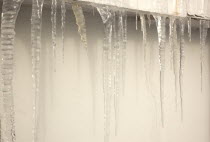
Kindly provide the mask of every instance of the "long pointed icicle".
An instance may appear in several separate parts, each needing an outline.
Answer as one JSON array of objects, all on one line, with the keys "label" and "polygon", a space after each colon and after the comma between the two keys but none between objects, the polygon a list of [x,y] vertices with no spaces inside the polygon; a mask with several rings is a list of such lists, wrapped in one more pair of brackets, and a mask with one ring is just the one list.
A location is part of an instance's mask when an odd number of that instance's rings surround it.
[{"label": "long pointed icicle", "polygon": [[175,107],[177,111],[177,107],[178,93],[178,72],[177,74],[178,70],[178,66],[177,62],[178,58],[177,40],[177,33],[176,29],[177,31],[176,22],[176,18],[172,17],[170,17],[169,30],[169,44],[171,52],[170,54],[171,58],[170,60],[171,62],[171,66],[173,69],[175,80]]},{"label": "long pointed icicle", "polygon": [[203,91],[203,52],[205,48],[206,39],[207,35],[208,27],[207,22],[204,20],[200,20],[200,45],[201,43],[200,50],[200,69],[201,77],[200,75],[201,79],[201,94]]},{"label": "long pointed icicle", "polygon": [[123,33],[124,35],[122,39],[123,39],[122,42],[123,42],[122,53],[122,86],[121,90],[122,92],[122,96],[126,95],[125,94],[125,70],[126,66],[125,68],[126,60],[126,54],[127,40],[127,13],[125,12],[123,12]]},{"label": "long pointed icicle", "polygon": [[115,65],[114,70],[115,74],[113,75],[114,79],[112,80],[116,81],[114,83],[115,89],[114,87],[115,97],[115,134],[116,136],[118,132],[119,118],[119,102],[120,96],[124,95],[124,87],[125,69],[125,54],[127,38],[127,23],[126,18],[127,18],[124,11],[120,11],[118,12],[117,13],[117,25],[118,29],[117,32],[117,41],[114,41],[117,46],[114,49],[114,53],[113,62],[115,62]]},{"label": "long pointed icicle", "polygon": [[40,83],[39,85],[40,77],[40,61],[41,45],[41,37],[42,15],[42,11],[44,0],[33,0],[32,8],[31,27],[31,35],[32,53],[32,71],[33,87],[34,91],[33,106],[33,119],[32,138],[32,142],[36,142],[38,141],[37,132],[38,123],[39,111],[39,91]]},{"label": "long pointed icicle", "polygon": [[103,22],[105,26],[105,38],[103,52],[103,83],[104,89],[103,87],[104,95],[104,120],[105,118],[104,127],[104,142],[109,142],[110,140],[110,131],[111,113],[111,99],[113,90],[112,89],[113,82],[112,73],[113,75],[112,68],[112,50],[113,24],[113,14],[109,9],[108,7],[98,7],[97,10],[98,10]]},{"label": "long pointed icicle", "polygon": [[53,58],[53,68],[55,72],[56,70],[56,44],[57,28],[57,0],[52,0],[51,9],[51,14],[52,30],[52,42]]},{"label": "long pointed icicle", "polygon": [[5,142],[13,142],[16,140],[15,133],[15,117],[14,106],[13,85],[13,80],[14,50],[15,30],[15,25],[18,14],[23,1],[24,0],[3,0],[1,26],[1,42],[2,62],[1,70],[2,78],[2,84],[3,106],[4,111],[3,111],[1,123],[2,124],[1,131],[2,136],[1,139]]},{"label": "long pointed icicle", "polygon": [[181,120],[183,120],[183,80],[184,64],[184,58],[185,60],[184,51],[184,41],[185,43],[184,38],[185,23],[184,19],[180,19],[181,24],[180,27],[180,31],[181,29],[180,34],[180,70],[179,74],[180,94],[180,100],[181,116]]},{"label": "long pointed icicle", "polygon": [[74,13],[76,20],[77,25],[78,27],[78,31],[80,35],[82,43],[84,48],[87,49],[87,34],[85,20],[84,14],[82,8],[82,7],[77,4],[72,4],[73,13]]},{"label": "long pointed icicle", "polygon": [[112,48],[112,53],[113,73],[112,75],[113,79],[113,86],[112,84],[113,89],[114,103],[115,122],[115,134],[117,134],[118,120],[118,109],[119,109],[118,105],[119,101],[118,103],[119,91],[118,93],[119,87],[119,69],[120,61],[119,59],[120,55],[118,54],[120,49],[120,46],[121,34],[119,34],[119,30],[120,32],[122,28],[122,18],[118,12],[116,12],[114,13],[113,24],[113,30],[114,34],[113,36],[114,48]]},{"label": "long pointed icicle", "polygon": [[180,58],[179,53],[178,43],[177,34],[177,24],[175,20],[173,31],[174,29],[173,35],[174,33],[173,38],[173,47],[172,45],[173,51],[173,71],[175,79],[175,91],[176,95],[175,97],[176,111],[177,109],[178,98],[179,82],[179,62]]},{"label": "long pointed icicle", "polygon": [[161,119],[162,127],[164,127],[164,107],[163,105],[164,101],[163,103],[164,97],[164,80],[165,64],[165,46],[166,38],[165,31],[166,33],[165,29],[166,31],[165,22],[165,17],[160,16],[156,16],[155,19],[156,19],[157,27],[158,37],[159,49],[159,53],[160,69],[160,96],[161,112]]},{"label": "long pointed icicle", "polygon": [[147,54],[149,50],[147,47],[147,32],[146,21],[145,16],[144,14],[140,14],[141,24],[141,30],[143,34],[143,45],[142,43],[143,48],[144,62],[144,69],[146,82],[147,90],[150,91],[149,77],[147,69],[148,69],[147,64],[148,60],[147,62]]},{"label": "long pointed icicle", "polygon": [[62,49],[62,53],[63,63],[64,61],[64,54],[65,50],[64,45],[64,34],[65,30],[66,16],[66,7],[65,0],[62,0],[61,3],[61,23],[62,37],[62,47],[63,45]]}]

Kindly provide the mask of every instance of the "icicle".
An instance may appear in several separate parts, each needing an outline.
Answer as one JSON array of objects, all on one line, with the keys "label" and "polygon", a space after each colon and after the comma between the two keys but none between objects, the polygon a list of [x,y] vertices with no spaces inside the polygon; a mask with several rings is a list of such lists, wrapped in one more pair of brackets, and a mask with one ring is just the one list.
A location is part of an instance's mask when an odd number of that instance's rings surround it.
[{"label": "icicle", "polygon": [[166,38],[165,31],[166,33],[165,28],[166,30],[165,23],[165,17],[160,16],[156,16],[155,19],[156,19],[157,27],[158,36],[159,48],[159,53],[160,69],[160,95],[161,111],[161,117],[162,127],[164,127],[164,109],[163,105],[164,95],[164,80],[165,64],[165,46]]},{"label": "icicle", "polygon": [[201,43],[200,52],[200,76],[201,82],[200,80],[201,84],[201,92],[202,94],[203,86],[203,48],[202,50],[203,46],[202,43],[203,45],[202,40],[202,30],[203,24],[202,26],[203,22],[204,21],[200,20],[200,24],[199,28],[200,34],[200,45]]},{"label": "icicle", "polygon": [[201,43],[200,52],[200,65],[201,71],[200,69],[201,77],[201,93],[203,90],[203,53],[205,46],[207,34],[208,28],[208,23],[204,20],[200,20],[200,45]]},{"label": "icicle", "polygon": [[127,15],[128,14],[124,13],[124,19],[123,23],[124,21],[123,25],[124,29],[123,27],[124,31],[124,35],[123,39],[124,45],[124,51],[125,51],[127,44]]},{"label": "icicle", "polygon": [[149,27],[151,26],[151,17],[148,13],[147,16]]},{"label": "icicle", "polygon": [[184,39],[184,35],[185,23],[184,19],[180,19],[181,24],[180,29],[181,30],[180,35],[180,70],[179,74],[180,94],[180,103],[181,107],[180,105],[181,109],[181,120],[183,120],[183,79],[184,63],[184,57],[185,59],[184,54],[184,41],[185,43]]},{"label": "icicle", "polygon": [[145,71],[146,85],[147,83],[146,87],[147,85],[147,90],[151,91],[148,89],[150,88],[149,83],[149,78],[147,68],[147,51],[148,53],[147,44],[147,31],[146,24],[146,20],[144,15],[140,14],[141,24],[141,30],[143,33],[143,45],[144,59],[144,71],[145,69],[144,73]]},{"label": "icicle", "polygon": [[191,22],[191,17],[189,17],[188,20],[188,32],[189,40],[191,43],[191,27],[192,29]]},{"label": "icicle", "polygon": [[51,9],[51,15],[52,29],[52,42],[53,56],[53,67],[55,72],[56,70],[56,42],[57,30],[56,25],[57,27],[57,20],[56,22],[57,18],[57,0],[52,0]]},{"label": "icicle", "polygon": [[138,14],[136,12],[136,30],[138,30]]},{"label": "icicle", "polygon": [[170,62],[171,60],[171,65],[172,67],[173,57],[173,42],[174,38],[173,40],[174,36],[173,38],[174,34],[174,26],[175,18],[173,17],[168,18],[170,19],[169,28],[169,44],[170,48],[171,52],[170,50],[171,57]]},{"label": "icicle", "polygon": [[175,99],[176,111],[177,109],[178,93],[179,81],[179,60],[180,60],[179,56],[180,58],[179,53],[179,49],[177,43],[178,43],[177,36],[177,25],[175,20],[173,31],[174,29],[173,36],[173,47],[172,45],[173,49],[173,60],[172,58],[173,62],[173,71],[175,79],[175,94],[176,94]]},{"label": "icicle", "polygon": [[119,122],[119,103],[120,97],[124,94],[124,90],[125,68],[126,49],[127,39],[127,16],[125,12],[123,11],[115,12],[115,13],[110,11],[108,7],[104,7],[102,8],[97,8],[100,14],[102,19],[105,26],[105,40],[104,42],[105,44],[103,49],[104,53],[103,52],[104,59],[103,57],[104,65],[104,87],[105,103],[104,101],[105,107],[105,134],[104,141],[107,142],[109,141],[110,131],[110,121],[111,113],[110,115],[111,104],[110,100],[111,101],[112,96],[114,97],[114,101],[115,123],[115,135],[117,135]]},{"label": "icicle", "polygon": [[109,142],[110,138],[110,130],[111,112],[111,105],[112,87],[112,65],[112,44],[113,20],[113,13],[108,9],[110,8],[106,7],[101,8],[97,7],[97,8],[105,26],[105,38],[103,52],[103,70],[104,68],[103,75],[103,81],[104,89],[103,87],[104,95],[104,114],[105,122],[104,127],[105,125],[104,132],[104,142]]},{"label": "icicle", "polygon": [[178,52],[179,49],[177,47],[177,32],[176,19],[174,17],[170,17],[169,32],[169,42],[171,53],[171,66],[173,69],[173,71],[175,79],[175,107],[177,111],[178,92],[178,79],[179,81],[178,72],[179,72],[178,67],[179,69],[178,65],[178,61],[179,57]]},{"label": "icicle", "polygon": [[122,55],[122,90],[121,88],[122,92],[122,96],[126,95],[125,94],[124,91],[125,93],[125,72],[126,58],[126,53],[127,39],[127,15],[125,11],[123,14],[123,34],[124,34],[123,38],[122,42],[123,40]]},{"label": "icicle", "polygon": [[112,48],[112,59],[113,71],[112,69],[113,75],[112,73],[113,80],[112,78],[113,82],[112,88],[113,87],[114,104],[115,121],[115,135],[117,134],[118,120],[118,109],[119,109],[118,105],[119,91],[118,93],[119,87],[119,63],[120,65],[119,60],[120,62],[119,58],[120,36],[121,36],[118,31],[121,30],[121,24],[122,24],[120,15],[117,11],[116,13],[114,13],[113,27],[114,33],[113,40],[114,44],[114,48]]},{"label": "icicle", "polygon": [[126,23],[127,23],[126,20],[125,12],[120,11],[118,15],[117,14],[118,20],[118,29],[117,33],[118,35],[117,46],[115,50],[116,51],[114,61],[116,63],[115,66],[115,73],[114,77],[115,83],[115,91],[113,92],[116,92],[115,97],[115,132],[116,136],[118,132],[119,110],[119,102],[120,96],[124,95],[124,89],[125,67],[125,56],[126,42],[127,38],[126,33],[127,28]]},{"label": "icicle", "polygon": [[40,71],[40,61],[41,43],[41,34],[42,16],[42,11],[44,0],[33,0],[32,8],[31,27],[31,35],[32,53],[32,71],[33,87],[34,91],[33,106],[33,125],[32,132],[33,142],[37,142],[38,141],[37,132],[38,123],[39,111],[39,91],[40,83],[39,85]]},{"label": "icicle", "polygon": [[143,43],[144,57],[144,62],[146,62],[146,57],[147,43],[147,36],[146,23],[145,16],[141,14],[140,13],[141,25],[141,30],[143,33]]},{"label": "icicle", "polygon": [[62,0],[61,3],[61,23],[62,37],[62,47],[63,45],[62,49],[63,63],[64,61],[64,54],[65,50],[64,45],[64,39],[65,25],[66,13],[66,9],[65,0]]},{"label": "icicle", "polygon": [[74,13],[76,20],[77,25],[78,27],[78,31],[80,35],[82,43],[84,48],[87,49],[87,35],[86,31],[85,18],[83,12],[82,7],[77,4],[72,4],[73,13]]},{"label": "icicle", "polygon": [[14,142],[16,138],[15,135],[15,117],[14,107],[13,86],[13,71],[14,59],[13,61],[14,55],[14,50],[15,30],[15,25],[17,17],[18,14],[23,0],[3,0],[2,12],[1,31],[1,42],[2,62],[1,70],[2,78],[2,84],[3,106],[3,112],[1,120],[2,127],[1,128],[1,139],[5,142]]}]

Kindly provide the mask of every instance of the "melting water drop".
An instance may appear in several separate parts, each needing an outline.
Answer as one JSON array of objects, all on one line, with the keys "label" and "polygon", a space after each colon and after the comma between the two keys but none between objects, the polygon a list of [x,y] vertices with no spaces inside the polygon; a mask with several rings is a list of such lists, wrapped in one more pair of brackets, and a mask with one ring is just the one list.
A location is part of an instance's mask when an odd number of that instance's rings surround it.
[{"label": "melting water drop", "polygon": [[200,69],[201,75],[201,92],[203,92],[203,52],[205,48],[207,34],[208,28],[208,22],[205,20],[200,20],[200,45],[201,43],[200,52],[200,65],[201,71]]},{"label": "melting water drop", "polygon": [[180,92],[180,103],[181,107],[180,105],[181,109],[181,120],[183,120],[183,79],[184,63],[184,58],[185,60],[184,51],[184,41],[185,43],[184,38],[185,22],[185,20],[184,19],[180,19],[181,24],[180,27],[180,31],[181,29],[180,34],[180,69],[179,76]]},{"label": "melting water drop", "polygon": [[64,45],[64,38],[65,26],[66,20],[65,22],[66,16],[66,7],[65,0],[62,0],[61,3],[61,23],[62,37],[62,47],[63,45],[62,49],[63,63],[64,61],[64,54],[65,50]]},{"label": "melting water drop", "polygon": [[163,105],[164,101],[163,103],[164,97],[164,80],[165,64],[165,48],[166,36],[165,17],[161,16],[155,16],[155,18],[157,25],[158,38],[159,48],[159,53],[160,69],[160,95],[161,111],[161,119],[162,127],[164,127],[164,107]]},{"label": "melting water drop", "polygon": [[14,50],[15,30],[15,25],[18,14],[23,0],[3,0],[2,12],[1,31],[1,42],[2,62],[1,70],[2,76],[2,84],[3,106],[4,110],[3,111],[1,123],[2,125],[1,129],[2,135],[1,139],[6,142],[13,142],[16,140],[15,133],[15,119],[13,91],[13,80]]},{"label": "melting water drop", "polygon": [[84,48],[87,49],[87,35],[85,22],[85,18],[83,12],[82,7],[77,4],[72,4],[73,13],[74,13],[76,20],[76,22],[78,26],[78,31],[80,35],[82,43]]},{"label": "melting water drop", "polygon": [[57,0],[52,0],[51,9],[51,14],[52,30],[52,41],[53,57],[53,67],[55,72],[56,70],[56,42],[57,30],[56,25],[57,27]]},{"label": "melting water drop", "polygon": [[33,106],[33,130],[32,128],[33,140],[31,141],[35,142],[38,140],[37,135],[38,120],[39,114],[39,90],[40,82],[39,84],[40,78],[40,61],[41,43],[41,35],[42,17],[42,11],[44,0],[33,0],[32,8],[31,27],[31,35],[32,53],[32,75],[34,91]]}]

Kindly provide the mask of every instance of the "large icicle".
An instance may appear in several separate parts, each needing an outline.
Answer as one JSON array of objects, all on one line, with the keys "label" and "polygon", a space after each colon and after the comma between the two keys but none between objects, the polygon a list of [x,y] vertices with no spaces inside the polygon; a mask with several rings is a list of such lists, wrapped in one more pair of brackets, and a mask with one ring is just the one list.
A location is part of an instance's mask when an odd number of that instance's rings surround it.
[{"label": "large icicle", "polygon": [[75,16],[77,25],[78,27],[78,31],[80,35],[83,46],[83,47],[87,49],[87,36],[86,27],[84,14],[82,8],[82,7],[77,4],[73,3],[75,4],[72,4],[72,6],[73,12]]},{"label": "large icicle", "polygon": [[56,70],[56,44],[57,28],[57,0],[52,0],[51,9],[51,14],[52,30],[52,42],[53,58],[53,68],[55,72]]},{"label": "large icicle", "polygon": [[160,16],[156,16],[155,18],[157,25],[158,38],[159,48],[159,53],[160,69],[160,96],[161,112],[161,119],[162,127],[164,127],[164,109],[163,105],[164,101],[163,103],[164,97],[164,80],[165,64],[165,50],[166,34],[165,36],[166,32],[165,17]]},{"label": "large icicle", "polygon": [[33,105],[33,119],[32,138],[33,138],[32,140],[33,142],[37,142],[38,141],[37,132],[38,123],[39,111],[39,91],[40,83],[39,85],[40,77],[40,61],[41,43],[41,35],[42,17],[42,11],[44,0],[33,0],[32,8],[31,27],[31,35],[32,53],[32,75],[34,92]]},{"label": "large icicle", "polygon": [[180,69],[179,76],[180,92],[180,102],[181,116],[181,120],[183,120],[183,79],[184,63],[184,57],[185,59],[184,52],[184,41],[185,43],[184,38],[185,22],[185,20],[184,19],[180,19],[180,25],[181,23],[180,28]]},{"label": "large icicle", "polygon": [[150,88],[149,77],[147,69],[148,69],[147,64],[148,66],[147,54],[149,50],[147,47],[147,32],[146,21],[145,16],[144,14],[140,14],[141,26],[141,30],[143,34],[143,44],[142,44],[144,59],[144,65],[145,79],[146,83],[145,81],[147,88],[147,90],[150,91]]},{"label": "large icicle", "polygon": [[15,30],[15,25],[18,14],[23,0],[3,0],[1,26],[1,42],[2,62],[1,70],[2,78],[2,84],[3,106],[3,112],[1,120],[2,127],[1,128],[1,139],[5,142],[14,142],[16,138],[15,135],[15,122],[14,124],[15,119],[14,114],[15,116],[14,107],[13,84],[13,75],[14,55],[14,50]]},{"label": "large icicle", "polygon": [[173,47],[172,51],[173,49],[172,53],[173,51],[173,71],[175,79],[175,92],[176,94],[175,99],[176,111],[177,109],[178,98],[179,82],[179,62],[180,58],[179,53],[178,43],[177,34],[177,24],[175,20],[173,31],[173,44],[172,49]]},{"label": "large icicle", "polygon": [[103,87],[104,93],[104,120],[105,118],[104,127],[104,142],[109,142],[110,138],[110,129],[111,111],[111,105],[112,87],[112,74],[111,69],[112,69],[111,65],[112,59],[112,44],[113,20],[113,13],[107,8],[109,7],[104,7],[102,8],[97,8],[105,26],[105,38],[103,52],[103,81],[104,89]]},{"label": "large icicle", "polygon": [[120,11],[114,12],[110,11],[108,7],[104,7],[102,8],[97,8],[100,14],[102,19],[105,26],[105,38],[103,51],[104,73],[103,72],[104,78],[104,93],[105,97],[104,101],[105,107],[105,130],[104,141],[107,142],[109,141],[110,133],[110,125],[111,113],[110,115],[111,107],[111,98],[114,97],[115,127],[115,133],[117,136],[119,117],[119,102],[120,96],[122,96],[124,92],[125,64],[126,49],[127,37],[127,16],[125,12],[124,11]]},{"label": "large icicle", "polygon": [[118,132],[119,114],[119,102],[120,96],[124,95],[124,90],[125,66],[125,59],[126,54],[125,54],[127,38],[127,22],[126,20],[127,18],[124,11],[120,11],[115,13],[117,13],[117,28],[118,26],[117,35],[117,41],[114,41],[116,46],[115,48],[114,46],[113,62],[115,63],[114,70],[115,74],[113,76],[114,84],[115,88],[114,86],[115,106],[115,132],[116,136]]},{"label": "large icicle", "polygon": [[201,77],[201,93],[203,90],[203,52],[205,48],[207,34],[208,28],[208,22],[205,20],[200,20],[200,45],[201,43],[200,50],[200,67],[201,71],[200,69]]},{"label": "large icicle", "polygon": [[119,57],[120,57],[119,53],[120,47],[119,43],[120,44],[121,35],[119,31],[121,31],[122,27],[122,18],[118,12],[114,13],[112,14],[114,14],[113,21],[113,42],[114,46],[111,50],[112,54],[112,72],[113,72],[112,76],[113,86],[112,84],[113,89],[114,103],[115,121],[115,134],[117,134],[117,129],[118,123],[116,123],[118,119],[118,103],[119,91],[118,93],[119,87],[119,68],[120,62]]},{"label": "large icicle", "polygon": [[62,37],[62,53],[63,63],[64,61],[64,51],[65,53],[64,49],[65,51],[64,44],[64,34],[65,30],[66,16],[66,7],[65,0],[62,0],[61,3],[61,23]]},{"label": "large icicle", "polygon": [[171,64],[172,69],[173,67],[174,78],[175,76],[175,107],[177,111],[177,106],[178,94],[178,90],[177,92],[178,88],[178,57],[179,59],[178,55],[177,40],[177,33],[176,18],[174,17],[170,17],[169,30],[169,42],[170,50],[171,50],[170,52],[171,56],[170,54],[171,60],[170,58]]}]

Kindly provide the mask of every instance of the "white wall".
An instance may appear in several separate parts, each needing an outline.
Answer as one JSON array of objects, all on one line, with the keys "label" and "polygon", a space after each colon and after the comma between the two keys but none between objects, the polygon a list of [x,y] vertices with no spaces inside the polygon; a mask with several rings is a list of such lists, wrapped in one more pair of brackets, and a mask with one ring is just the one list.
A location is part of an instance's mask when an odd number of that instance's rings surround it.
[{"label": "white wall", "polygon": [[[150,90],[145,86],[145,76],[142,49],[142,32],[135,30],[135,18],[129,18],[128,29],[128,40],[126,70],[125,96],[121,97],[120,106],[120,123],[118,136],[114,136],[114,129],[112,128],[111,142],[137,142],[141,141],[146,142],[209,142],[210,138],[209,134],[210,126],[209,111],[210,113],[209,90],[209,49],[205,49],[204,83],[202,95],[200,91],[200,56],[199,33],[197,28],[194,28],[192,34],[192,41],[190,44],[186,35],[186,53],[184,79],[184,119],[181,123],[180,116],[180,108],[176,112],[174,100],[174,78],[172,70],[170,68],[169,52],[167,49],[167,64],[164,106],[165,110],[165,128],[161,127],[160,119],[159,86],[159,71],[157,35],[154,22],[149,31],[148,58],[149,66],[147,71],[150,76]],[[53,72],[52,65],[52,60],[50,56],[51,48],[51,30],[50,13],[49,9],[45,8],[43,16],[43,25],[42,42],[43,48],[42,52],[40,97],[41,97],[40,107],[39,142],[48,142],[103,142],[103,126],[104,122],[103,117],[102,66],[103,25],[97,12],[94,17],[92,13],[86,14],[88,38],[91,57],[91,61],[89,63],[86,50],[80,47],[80,40],[72,11],[68,9],[65,37],[65,55],[64,64],[62,61],[62,54],[60,24],[60,18],[58,21],[58,31],[56,67],[56,72]],[[30,40],[30,24],[31,6],[21,8],[16,27],[17,37],[15,43],[15,71],[14,86],[16,121],[16,130],[17,142],[32,142],[32,96],[31,62],[30,49],[31,45]],[[96,93],[96,117],[94,122],[96,123],[95,134],[93,133],[92,108],[92,94]],[[93,82],[97,82],[94,91]],[[154,97],[157,103],[154,103]],[[61,14],[58,14],[59,19]]]}]

